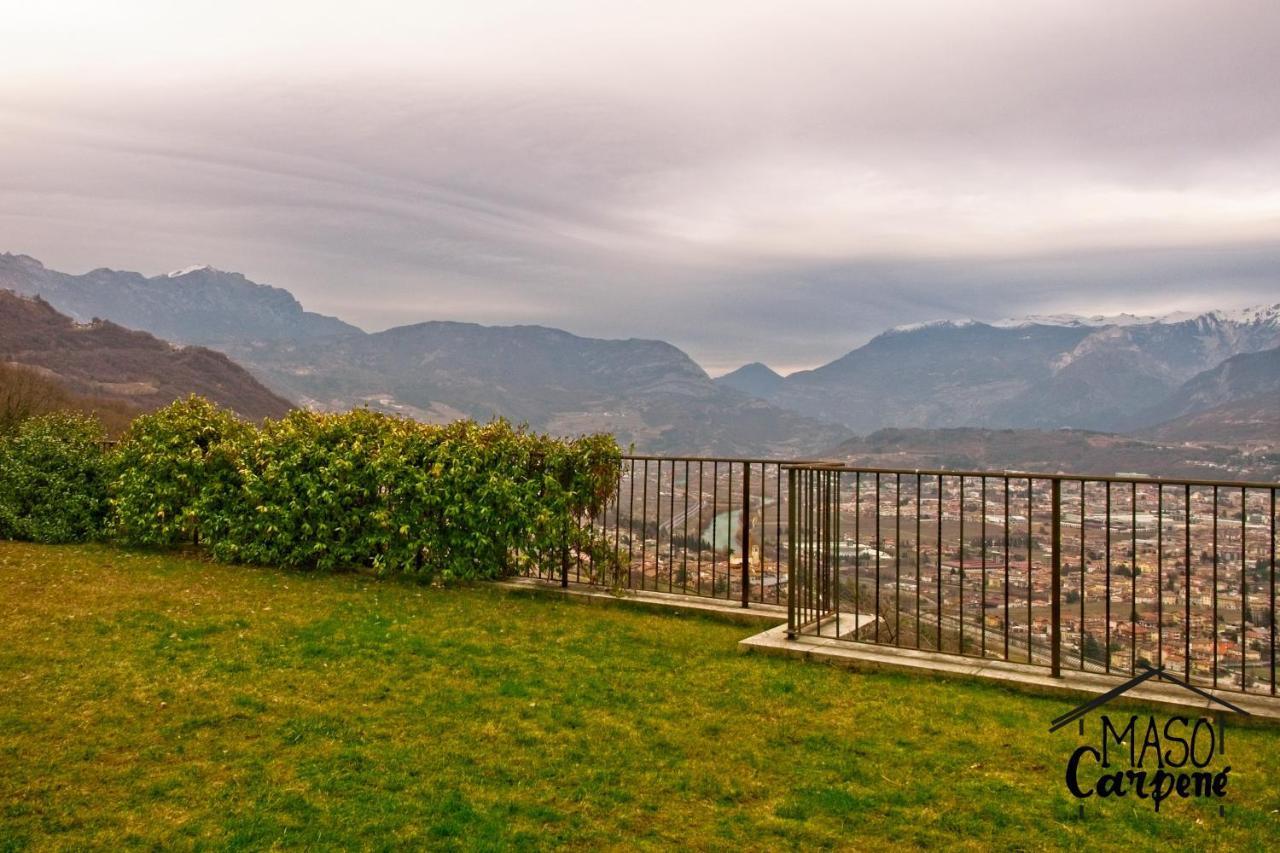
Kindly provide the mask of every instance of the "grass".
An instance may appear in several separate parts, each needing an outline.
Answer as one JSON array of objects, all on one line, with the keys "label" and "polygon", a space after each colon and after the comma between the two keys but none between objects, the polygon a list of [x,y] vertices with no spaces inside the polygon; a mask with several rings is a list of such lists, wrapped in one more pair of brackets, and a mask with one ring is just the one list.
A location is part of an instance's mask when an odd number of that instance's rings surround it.
[{"label": "grass", "polygon": [[213,564],[185,557],[101,547],[0,545],[0,847],[290,847],[627,848],[764,849],[895,845],[1035,848],[1122,844],[1259,850],[1280,837],[1280,788],[1275,782],[1280,730],[1235,728],[1230,734],[1231,787],[1224,818],[1213,807],[1168,801],[1155,816],[1148,801],[1090,802],[1082,819],[1063,789],[1063,767],[1076,742],[1074,733],[1047,734],[1048,721],[1071,704],[972,683],[869,674],[736,653],[745,629],[690,616],[658,615],[508,594],[489,588],[434,589],[352,575],[312,575]]}]

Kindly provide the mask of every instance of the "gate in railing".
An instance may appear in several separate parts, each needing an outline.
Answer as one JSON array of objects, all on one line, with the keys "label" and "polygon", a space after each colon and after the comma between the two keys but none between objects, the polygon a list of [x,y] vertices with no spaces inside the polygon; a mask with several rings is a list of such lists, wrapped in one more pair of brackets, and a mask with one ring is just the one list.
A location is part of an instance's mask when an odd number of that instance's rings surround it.
[{"label": "gate in railing", "polygon": [[[1276,694],[1276,484],[1068,476],[1042,474],[869,469],[801,463],[784,467],[787,483],[788,585],[788,631],[793,635],[813,633],[893,646],[1047,666],[1055,676],[1064,669],[1132,675],[1141,664],[1161,665],[1199,685],[1248,692]],[[833,626],[842,614],[864,615]]]}]

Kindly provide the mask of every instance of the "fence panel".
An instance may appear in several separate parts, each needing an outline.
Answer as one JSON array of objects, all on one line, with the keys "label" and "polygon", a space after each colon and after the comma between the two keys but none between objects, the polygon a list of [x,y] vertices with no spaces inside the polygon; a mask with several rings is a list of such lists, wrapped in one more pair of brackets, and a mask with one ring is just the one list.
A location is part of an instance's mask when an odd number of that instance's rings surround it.
[{"label": "fence panel", "polygon": [[850,612],[871,617],[863,628],[843,634],[845,639],[966,656],[1093,672],[1132,676],[1142,664],[1163,666],[1197,685],[1243,691],[1276,693],[1276,484],[1074,476],[1051,474],[864,469],[800,464],[788,467],[795,587],[790,630],[810,634],[824,614]]}]

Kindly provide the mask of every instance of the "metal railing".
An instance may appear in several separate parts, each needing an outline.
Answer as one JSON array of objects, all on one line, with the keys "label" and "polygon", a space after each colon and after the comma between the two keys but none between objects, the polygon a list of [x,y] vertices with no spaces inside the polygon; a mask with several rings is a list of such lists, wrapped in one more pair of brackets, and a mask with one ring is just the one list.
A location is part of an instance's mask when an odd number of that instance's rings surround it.
[{"label": "metal railing", "polygon": [[787,496],[788,625],[790,635],[812,633],[886,645],[1047,666],[1055,676],[1064,669],[1132,675],[1144,663],[1165,667],[1200,685],[1249,692],[1276,693],[1276,500],[1280,484],[929,470],[861,469],[840,465],[802,463],[786,466]]},{"label": "metal railing", "polygon": [[615,565],[596,564],[586,552],[569,551],[559,569],[530,569],[534,574],[566,584],[571,581],[710,597],[739,603],[742,607],[765,603],[781,605],[786,602],[787,557],[784,465],[791,463],[775,460],[710,457],[668,457],[633,455],[625,456],[613,498],[601,512],[583,523],[618,556]]},{"label": "metal railing", "polygon": [[789,630],[899,647],[1045,666],[1055,675],[1067,670],[1132,675],[1146,662],[1208,687],[1276,693],[1276,501],[1280,484],[1005,472],[857,468],[839,464],[758,459],[629,455],[624,458],[614,496],[599,514],[582,522],[617,558],[600,562],[584,551],[566,549],[560,566],[529,570],[549,580],[704,596],[749,605],[788,605]]}]

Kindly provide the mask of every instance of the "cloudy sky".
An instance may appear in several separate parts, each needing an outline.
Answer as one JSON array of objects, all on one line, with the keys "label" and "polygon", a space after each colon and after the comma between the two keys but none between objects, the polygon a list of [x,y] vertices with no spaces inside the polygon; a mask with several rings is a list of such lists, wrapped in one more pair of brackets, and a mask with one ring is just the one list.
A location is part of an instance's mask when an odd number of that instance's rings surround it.
[{"label": "cloudy sky", "polygon": [[1280,301],[1280,7],[1276,0],[1069,0],[834,2],[350,2],[0,2],[0,246],[74,273],[102,266],[153,273],[203,262],[292,290],[306,306],[374,329],[432,318],[553,325],[591,336],[664,338],[684,348],[714,373],[757,358],[785,370],[831,360],[886,326],[942,317],[998,318],[1035,312],[1148,312]]}]

